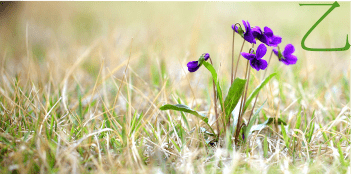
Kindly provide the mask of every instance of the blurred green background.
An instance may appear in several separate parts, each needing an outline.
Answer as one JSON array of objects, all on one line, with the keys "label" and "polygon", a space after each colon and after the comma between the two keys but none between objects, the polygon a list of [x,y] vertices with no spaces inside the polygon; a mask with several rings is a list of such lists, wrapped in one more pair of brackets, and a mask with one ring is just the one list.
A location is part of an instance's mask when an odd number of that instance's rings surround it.
[{"label": "blurred green background", "polygon": [[[269,26],[275,33],[283,38],[282,47],[289,43],[295,45],[298,60],[297,65],[287,67],[276,61],[271,62],[276,68],[289,76],[289,72],[294,71],[295,78],[310,82],[319,82],[328,81],[338,77],[343,74],[349,77],[350,51],[334,52],[316,52],[306,51],[301,48],[301,39],[311,26],[328,10],[331,6],[299,6],[299,2],[15,2],[10,9],[2,13],[0,29],[0,51],[2,62],[6,56],[7,68],[14,73],[18,73],[22,66],[26,66],[24,59],[30,54],[38,64],[44,64],[49,60],[60,60],[63,67],[73,63],[82,52],[96,41],[100,40],[99,52],[92,56],[84,62],[83,67],[89,73],[95,77],[98,72],[101,53],[112,69],[120,64],[128,58],[130,46],[132,45],[132,57],[136,58],[130,63],[138,75],[146,77],[152,73],[152,63],[161,61],[164,71],[174,80],[186,74],[186,62],[197,59],[202,53],[208,52],[214,60],[215,67],[223,78],[229,77],[230,71],[232,32],[231,25],[242,20],[248,20],[252,26]],[[350,33],[350,2],[339,2],[340,6],[331,12],[313,32],[306,41],[306,46],[323,48],[344,47],[346,35]],[[236,58],[243,39],[236,37],[235,56]],[[246,44],[243,51],[248,51],[250,44]],[[201,79],[203,75],[199,73],[194,75]]]}]

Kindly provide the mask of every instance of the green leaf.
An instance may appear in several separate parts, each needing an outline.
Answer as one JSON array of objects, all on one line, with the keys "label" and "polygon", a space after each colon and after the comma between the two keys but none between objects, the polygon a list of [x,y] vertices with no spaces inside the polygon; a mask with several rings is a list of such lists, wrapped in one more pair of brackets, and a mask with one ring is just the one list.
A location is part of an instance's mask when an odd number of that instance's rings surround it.
[{"label": "green leaf", "polygon": [[[187,127],[188,130],[190,130],[190,127],[186,117],[184,113],[182,112],[181,111],[181,115],[184,122]],[[178,104],[181,104],[181,101],[179,97],[178,100]]]},{"label": "green leaf", "polygon": [[246,102],[243,112],[244,113],[250,104],[253,99],[257,96],[259,92],[269,81],[271,79],[277,74],[275,73],[273,73],[267,77],[262,81],[260,85],[256,87],[254,91],[251,93]]},{"label": "green leaf", "polygon": [[232,84],[229,90],[225,100],[224,103],[226,119],[226,121],[227,123],[229,118],[230,120],[230,115],[236,106],[242,94],[245,87],[246,80],[244,79],[236,78]]},{"label": "green leaf", "polygon": [[255,113],[252,117],[249,123],[248,124],[244,135],[246,139],[252,132],[251,129],[255,121],[259,114],[259,113],[263,107],[266,101],[262,104],[262,105]]},{"label": "green leaf", "polygon": [[267,136],[265,136],[263,145],[264,147],[263,146],[264,153],[264,157],[267,158],[268,156],[268,145]]},{"label": "green leaf", "polygon": [[339,159],[341,164],[346,167],[347,165],[348,167],[348,165],[344,158],[343,152],[340,145],[340,142],[337,142],[337,146],[339,154]]},{"label": "green leaf", "polygon": [[314,132],[314,129],[315,125],[314,121],[313,121],[315,117],[314,114],[315,116],[315,111],[313,111],[312,118],[308,127],[309,129],[308,133],[307,131],[308,129],[305,130],[306,139],[308,143],[310,143],[312,136]]},{"label": "green leaf", "polygon": [[312,128],[311,126],[310,131],[307,138],[309,139],[307,139],[309,143],[310,143],[310,142],[312,138],[312,136],[314,132],[315,123],[313,121],[312,124]]},{"label": "green leaf", "polygon": [[140,128],[142,119],[144,115],[145,114],[141,113],[138,118],[137,114],[136,116],[137,112],[136,110],[135,113],[133,117],[134,117],[133,120],[131,128],[130,135],[134,132],[137,132]]},{"label": "green leaf", "polygon": [[196,116],[205,122],[211,130],[212,132],[213,134],[214,132],[212,128],[208,123],[208,118],[204,115],[200,113],[189,108],[188,106],[180,104],[170,105],[171,104],[167,104],[162,106],[161,105],[160,110],[171,110],[180,111],[192,114]]},{"label": "green leaf", "polygon": [[287,148],[289,148],[289,137],[287,135],[284,124],[281,124],[281,129],[284,141]]},{"label": "green leaf", "polygon": [[217,96],[220,102],[220,104],[223,112],[223,107],[224,109],[223,105],[222,100],[223,102],[222,95],[222,91],[220,86],[218,80],[217,74],[215,70],[211,64],[205,61],[204,60],[203,65],[211,72],[213,80],[214,80],[217,90]]},{"label": "green leaf", "polygon": [[178,151],[179,153],[181,150],[179,146],[178,146],[174,140],[170,138],[170,139],[172,143],[176,148]]},{"label": "green leaf", "polygon": [[297,116],[297,120],[295,125],[295,129],[299,129],[300,128],[301,120],[301,116],[302,118],[301,113],[300,111],[299,114]]},{"label": "green leaf", "polygon": [[137,111],[135,111],[132,118],[131,124],[131,128],[130,135],[132,133],[135,128],[138,115],[137,117]]},{"label": "green leaf", "polygon": [[181,104],[169,105],[171,104],[167,104],[162,106],[161,105],[160,110],[173,110],[180,111],[192,114],[196,116],[205,122],[208,123],[208,118],[206,117],[202,114],[189,108],[188,106]]}]

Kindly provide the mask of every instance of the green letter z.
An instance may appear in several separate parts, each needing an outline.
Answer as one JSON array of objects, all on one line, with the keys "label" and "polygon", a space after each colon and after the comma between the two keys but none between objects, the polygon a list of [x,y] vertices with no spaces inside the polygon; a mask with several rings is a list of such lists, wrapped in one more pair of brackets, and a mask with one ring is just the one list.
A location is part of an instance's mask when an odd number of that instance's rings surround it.
[{"label": "green letter z", "polygon": [[340,48],[309,48],[305,46],[305,41],[306,39],[309,35],[323,19],[335,8],[340,6],[337,2],[336,0],[333,4],[299,4],[300,6],[311,5],[317,6],[318,5],[331,5],[331,6],[327,12],[314,24],[304,36],[301,42],[301,44],[302,48],[308,51],[345,51],[349,49],[350,47],[350,45],[348,41],[348,36],[347,34],[346,42],[345,46]]}]

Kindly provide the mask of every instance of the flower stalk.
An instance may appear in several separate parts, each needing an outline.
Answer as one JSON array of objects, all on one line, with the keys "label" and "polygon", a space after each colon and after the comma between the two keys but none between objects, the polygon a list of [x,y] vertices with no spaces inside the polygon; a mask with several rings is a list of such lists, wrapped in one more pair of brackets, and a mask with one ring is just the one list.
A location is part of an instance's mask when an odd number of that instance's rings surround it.
[{"label": "flower stalk", "polygon": [[236,76],[237,71],[240,58],[243,48],[245,41],[244,39],[240,50],[240,51],[236,65],[234,76],[233,80],[234,78],[235,80]]},{"label": "flower stalk", "polygon": [[[253,116],[253,111],[255,107],[255,105],[257,101],[257,99],[260,93],[260,91],[259,91],[256,97],[252,108],[248,122],[252,121],[251,120],[252,114]],[[267,67],[268,67],[269,64],[271,60],[273,54],[273,50],[272,49],[270,56],[270,58],[269,58]],[[262,80],[265,78],[266,74],[268,68],[267,68],[266,68],[264,72],[264,74]]]},{"label": "flower stalk", "polygon": [[[250,77],[250,69],[249,64],[250,60],[247,60],[247,62],[245,74],[245,79],[247,79],[245,88],[244,92],[241,97],[241,101],[240,106],[238,119],[236,129],[235,138],[235,142],[237,145],[238,141],[238,137],[240,133],[241,127],[242,118],[244,113],[243,112],[245,106],[247,94],[248,88]],[[252,48],[250,48],[249,53],[251,53],[253,51],[254,47],[255,44],[252,44]]]},{"label": "flower stalk", "polygon": [[[240,29],[241,27],[240,23],[235,23],[237,24],[232,25],[233,30],[233,34],[232,47],[232,57],[231,72],[231,83],[232,85],[234,78],[235,80],[234,75],[234,45],[235,35],[235,31],[236,25],[239,25]],[[240,52],[242,51],[243,45],[242,47]],[[239,54],[240,56],[240,53]],[[230,124],[230,121],[229,122]]]}]

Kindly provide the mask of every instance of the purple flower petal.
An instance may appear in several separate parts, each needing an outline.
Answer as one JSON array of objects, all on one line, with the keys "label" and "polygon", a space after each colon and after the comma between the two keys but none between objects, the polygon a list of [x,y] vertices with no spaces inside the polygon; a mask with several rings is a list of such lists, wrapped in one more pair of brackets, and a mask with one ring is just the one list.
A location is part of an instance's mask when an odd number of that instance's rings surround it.
[{"label": "purple flower petal", "polygon": [[189,72],[194,72],[198,70],[200,66],[198,66],[198,61],[191,61],[190,62],[189,61],[187,65],[188,69]]},{"label": "purple flower petal", "polygon": [[292,55],[290,55],[281,60],[283,63],[287,65],[296,64],[297,60],[298,60],[296,56]]},{"label": "purple flower petal", "polygon": [[266,54],[267,50],[266,46],[264,44],[260,44],[257,49],[256,52],[256,59],[260,59]]},{"label": "purple flower petal", "polygon": [[246,23],[243,19],[242,21],[245,28],[246,33],[247,32],[247,28],[248,28]]},{"label": "purple flower petal", "polygon": [[238,33],[238,26],[237,26],[234,24],[231,26],[233,30],[237,33]]},{"label": "purple flower petal", "polygon": [[[250,23],[247,21],[242,20],[243,24],[245,28],[244,37],[244,39],[250,43],[252,43],[256,44],[255,36],[253,34],[255,33],[251,30]],[[232,29],[234,29],[234,31],[238,33],[238,29],[240,28],[236,27],[238,26],[232,25]],[[254,31],[256,31],[255,34],[256,35],[258,34],[256,30]]]},{"label": "purple flower petal", "polygon": [[281,43],[282,39],[280,36],[276,35],[272,37],[270,42],[269,45],[270,46],[274,46],[275,47],[279,44]]},{"label": "purple flower petal", "polygon": [[295,50],[294,46],[292,44],[288,44],[288,46],[287,44],[283,52],[283,56],[286,57],[287,57],[292,54]]},{"label": "purple flower petal", "polygon": [[255,55],[253,54],[243,52],[243,53],[240,54],[245,58],[249,60],[255,59]]},{"label": "purple flower petal", "polygon": [[267,61],[263,59],[252,59],[250,62],[251,67],[257,70],[258,71],[261,69],[262,70],[266,69],[268,65]]},{"label": "purple flower petal", "polygon": [[198,66],[198,61],[191,61],[187,63],[187,67],[190,68],[194,68]]},{"label": "purple flower petal", "polygon": [[255,38],[252,34],[251,32],[246,32],[244,35],[244,39],[250,43],[252,43],[256,44],[256,42]]},{"label": "purple flower petal", "polygon": [[268,37],[273,37],[273,32],[270,28],[266,26],[265,28],[264,26],[264,34]]},{"label": "purple flower petal", "polygon": [[263,33],[260,27],[256,26],[255,28],[252,28],[252,32],[254,37],[261,41],[261,42],[267,44],[265,45],[269,45],[269,43],[270,39]]},{"label": "purple flower petal", "polygon": [[246,20],[247,24],[247,29],[246,27],[247,31],[251,31],[251,27],[249,22],[247,21]]},{"label": "purple flower petal", "polygon": [[258,36],[258,39],[263,43],[269,46],[269,39],[266,35],[262,34],[263,35]]},{"label": "purple flower petal", "polygon": [[210,54],[208,53],[207,52],[204,56],[205,61],[209,60],[207,59],[210,58]]},{"label": "purple flower petal", "polygon": [[258,38],[261,34],[262,36],[262,32],[260,28],[261,27],[256,26],[256,27],[251,29],[252,33],[252,35],[256,38]]},{"label": "purple flower petal", "polygon": [[261,70],[265,70],[267,68],[268,64],[266,60],[262,59],[259,60],[260,64],[261,65],[259,65]]},{"label": "purple flower petal", "polygon": [[253,33],[259,35],[257,34],[262,34],[262,31],[260,27],[258,26],[255,27],[251,29]]}]

